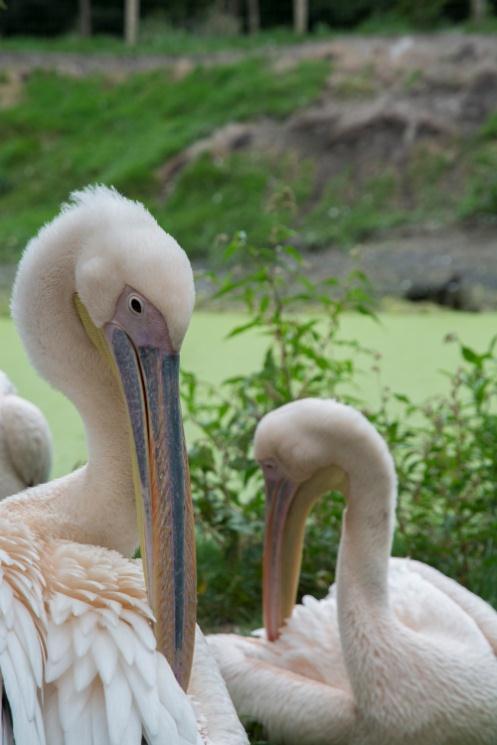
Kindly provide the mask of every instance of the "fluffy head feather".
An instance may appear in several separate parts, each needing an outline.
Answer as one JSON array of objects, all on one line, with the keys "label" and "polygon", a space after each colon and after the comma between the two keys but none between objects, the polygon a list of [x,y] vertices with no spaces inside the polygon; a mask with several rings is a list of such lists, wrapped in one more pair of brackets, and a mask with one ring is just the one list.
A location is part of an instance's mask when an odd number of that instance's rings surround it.
[{"label": "fluffy head feather", "polygon": [[141,204],[128,200],[112,189],[97,185],[74,193],[56,218],[42,228],[37,236],[30,241],[20,262],[12,296],[12,314],[33,363],[39,372],[80,406],[84,378],[106,377],[95,351],[91,347],[74,308],[74,294],[78,293],[94,324],[99,328],[113,317],[117,299],[126,285],[138,291],[160,311],[166,320],[173,346],[179,349],[190,319],[194,302],[194,287],[191,266],[186,255],[174,239],[163,230],[152,216]]},{"label": "fluffy head feather", "polygon": [[173,238],[163,230],[143,205],[125,198],[116,191],[103,186],[96,186],[72,193],[69,202],[63,206],[59,215],[44,227],[28,245],[20,266],[12,303],[13,316],[17,317],[22,276],[29,271],[36,255],[42,252],[49,254],[48,245],[65,244],[65,253],[73,253],[75,257],[74,276],[74,290],[78,292],[94,323],[99,327],[112,318],[117,299],[124,286],[129,285],[143,294],[160,310],[168,322],[171,339],[179,347],[188,326],[194,304],[194,288],[191,266],[185,253]]},{"label": "fluffy head feather", "polygon": [[64,208],[62,214],[51,226],[56,230],[58,221],[76,218],[80,225],[81,247],[76,266],[76,289],[96,326],[101,326],[112,318],[116,302],[124,286],[129,285],[141,293],[156,306],[167,321],[171,338],[175,347],[179,349],[190,320],[194,302],[194,289],[191,265],[185,253],[174,239],[162,229],[143,205],[126,199],[113,190],[101,186],[72,193],[72,203]]}]

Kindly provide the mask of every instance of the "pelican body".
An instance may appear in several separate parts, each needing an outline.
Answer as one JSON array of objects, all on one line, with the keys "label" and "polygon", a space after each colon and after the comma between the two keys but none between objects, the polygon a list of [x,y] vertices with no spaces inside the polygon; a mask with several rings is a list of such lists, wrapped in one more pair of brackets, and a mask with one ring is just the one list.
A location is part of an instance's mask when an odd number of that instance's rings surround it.
[{"label": "pelican body", "polygon": [[[260,721],[268,728],[271,742],[304,745],[495,745],[497,741],[497,613],[485,602],[434,569],[420,562],[391,558],[396,490],[394,462],[382,437],[357,410],[330,400],[306,399],[283,406],[260,421],[255,438],[255,454],[265,474],[267,509],[264,559],[263,602],[265,634],[261,639],[218,634],[209,638],[238,712]],[[305,519],[316,500],[331,490],[341,490],[346,498],[335,585],[322,602],[308,596],[294,608],[302,551]]]},{"label": "pelican body", "polygon": [[[0,668],[3,690],[2,741],[25,745],[195,745],[210,742],[246,742],[219,676],[212,672],[213,690],[205,691],[206,670],[212,663],[199,634],[195,643],[196,588],[193,513],[178,390],[179,350],[193,310],[194,292],[190,262],[175,240],[161,229],[145,208],[104,187],[95,187],[73,194],[70,202],[29,244],[20,263],[13,292],[12,313],[33,365],[53,385],[73,400],[85,424],[89,463],[69,475],[6,499],[0,505]],[[208,695],[221,697],[213,711],[224,714],[221,722],[209,716],[214,707],[202,698]],[[195,702],[187,696],[195,647],[197,660],[191,680]],[[129,559],[140,541],[143,564]]]},{"label": "pelican body", "polygon": [[52,443],[49,427],[42,413],[36,406],[17,395],[15,388],[4,372],[0,370],[0,499],[46,481],[49,475],[52,457]]}]

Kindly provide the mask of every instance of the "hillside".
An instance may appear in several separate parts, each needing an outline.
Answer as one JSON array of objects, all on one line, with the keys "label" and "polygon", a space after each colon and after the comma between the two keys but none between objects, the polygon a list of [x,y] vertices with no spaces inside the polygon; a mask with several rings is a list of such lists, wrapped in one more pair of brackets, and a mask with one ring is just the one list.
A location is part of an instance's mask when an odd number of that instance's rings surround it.
[{"label": "hillside", "polygon": [[497,210],[497,53],[494,36],[454,34],[392,38],[352,37],[241,54],[236,52],[188,57],[89,55],[0,51],[0,263],[14,262],[29,236],[52,214],[71,189],[96,181],[112,184],[149,205],[166,228],[175,234],[193,257],[216,264],[224,237],[241,228],[258,241],[265,240],[278,220],[295,227],[299,244],[308,250],[317,272],[323,264],[340,274],[359,259],[384,291],[399,292],[406,281],[431,276],[442,279],[456,269],[489,292],[497,287],[497,258],[494,221]]}]

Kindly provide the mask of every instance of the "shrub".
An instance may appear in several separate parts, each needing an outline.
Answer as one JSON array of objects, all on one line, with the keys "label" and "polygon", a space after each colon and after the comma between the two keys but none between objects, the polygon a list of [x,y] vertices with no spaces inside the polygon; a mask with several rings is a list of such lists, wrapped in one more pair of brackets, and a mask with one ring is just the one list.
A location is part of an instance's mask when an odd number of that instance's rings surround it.
[{"label": "shrub", "polygon": [[[238,622],[249,623],[260,610],[260,573],[264,510],[263,484],[258,468],[251,456],[251,445],[257,421],[267,412],[293,399],[311,395],[338,396],[353,379],[357,360],[370,353],[356,343],[339,341],[337,337],[342,314],[349,309],[373,316],[365,278],[357,272],[342,284],[332,277],[312,282],[302,274],[302,257],[294,248],[277,239],[269,248],[257,248],[248,244],[244,235],[240,233],[227,249],[227,256],[243,255],[245,268],[235,266],[217,289],[216,296],[242,305],[247,313],[247,322],[231,330],[230,337],[255,330],[268,338],[262,366],[253,373],[228,379],[217,387],[200,382],[192,373],[184,373],[183,399],[187,416],[200,434],[190,452],[192,487],[200,525],[199,554],[199,593],[200,615],[208,625]],[[305,589],[316,591],[312,570],[317,566],[326,573],[320,591],[324,591],[331,577],[330,544],[336,545],[340,511],[334,502],[324,501],[310,518],[308,562],[304,565],[303,580]]]},{"label": "shrub", "polygon": [[394,419],[380,411],[377,422],[386,435],[395,455],[400,484],[397,514],[398,524],[395,547],[399,554],[408,554],[431,564],[497,605],[497,458],[496,454],[497,432],[497,359],[495,355],[496,336],[482,354],[460,344],[461,363],[457,370],[448,374],[450,392],[445,396],[439,396],[416,408],[406,396],[399,396],[403,409]]},{"label": "shrub", "polygon": [[[343,341],[338,334],[343,313],[352,310],[374,318],[367,281],[362,274],[354,274],[342,283],[331,277],[313,281],[304,276],[302,255],[276,236],[269,248],[253,248],[240,233],[227,249],[228,256],[243,256],[244,267],[235,266],[218,284],[216,298],[245,308],[247,321],[231,331],[230,336],[256,332],[268,338],[262,364],[255,372],[225,380],[217,387],[200,382],[192,373],[184,373],[183,390],[186,415],[197,428],[198,436],[190,454],[193,493],[200,527],[199,542],[199,615],[206,627],[239,624],[246,627],[259,621],[264,503],[262,478],[250,452],[256,424],[264,414],[286,402],[305,396],[338,397],[363,409],[388,441],[396,460],[399,477],[398,525],[395,552],[428,562],[490,600],[496,601],[497,475],[497,363],[494,340],[483,354],[461,345],[462,365],[449,374],[449,393],[417,406],[405,394],[385,392],[380,406],[374,411],[352,393],[359,370],[366,361],[377,365],[374,353],[352,341]],[[338,498],[321,500],[309,517],[299,592],[323,596],[332,580],[344,503]]]}]

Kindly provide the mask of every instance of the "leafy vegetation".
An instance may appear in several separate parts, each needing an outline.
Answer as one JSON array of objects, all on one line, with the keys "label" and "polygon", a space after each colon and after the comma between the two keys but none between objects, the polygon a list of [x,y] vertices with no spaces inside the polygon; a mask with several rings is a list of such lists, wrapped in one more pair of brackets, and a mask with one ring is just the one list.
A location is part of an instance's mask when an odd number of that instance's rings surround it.
[{"label": "leafy vegetation", "polygon": [[460,213],[463,218],[468,219],[483,218],[487,220],[495,220],[497,216],[497,180],[496,176],[497,156],[497,113],[490,115],[472,145],[469,156],[472,164],[472,168],[465,193],[460,203]]},{"label": "leafy vegetation", "polygon": [[[199,585],[201,612],[208,623],[251,622],[255,610],[260,606],[260,562],[264,499],[257,467],[249,455],[255,424],[265,413],[287,401],[307,395],[318,395],[325,389],[329,395],[339,395],[342,384],[350,381],[355,368],[353,359],[367,352],[354,342],[337,342],[340,315],[349,308],[369,315],[371,311],[363,275],[354,275],[346,286],[340,286],[333,277],[314,285],[301,274],[301,257],[295,249],[278,241],[281,235],[273,234],[274,244],[266,248],[252,247],[241,234],[228,248],[228,255],[240,254],[240,241],[244,244],[244,263],[252,262],[253,270],[240,276],[231,275],[219,288],[217,296],[244,303],[250,319],[231,331],[231,336],[242,334],[255,327],[269,339],[262,366],[255,373],[228,378],[220,387],[201,384],[192,373],[184,375],[183,399],[189,418],[201,433],[190,453],[192,484],[202,531],[199,548]],[[317,552],[325,553],[331,538],[325,526],[330,522],[319,519],[316,523],[309,542]],[[304,320],[295,312],[310,303],[314,310]],[[331,529],[337,528],[334,520]]]},{"label": "leafy vegetation", "polygon": [[[451,383],[448,396],[429,401],[417,408],[406,396],[399,397],[403,407],[402,416],[391,417],[385,407],[376,417],[377,423],[385,433],[395,454],[401,489],[397,513],[399,525],[396,538],[396,549],[399,553],[415,556],[441,569],[493,603],[497,605],[497,563],[495,547],[497,536],[496,492],[497,466],[495,447],[497,440],[497,337],[494,337],[482,353],[460,344],[461,364],[455,372],[446,373]],[[446,340],[457,344],[457,338]]]},{"label": "leafy vegetation", "polygon": [[[301,255],[286,243],[286,236],[273,231],[273,241],[265,248],[252,247],[242,234],[228,247],[228,254],[237,255],[241,241],[252,266],[236,269],[221,283],[216,296],[245,305],[247,322],[231,330],[231,335],[243,335],[256,326],[268,340],[262,364],[254,373],[228,378],[219,386],[207,386],[191,373],[185,373],[183,393],[187,416],[199,433],[190,453],[193,492],[200,525],[199,550],[199,605],[201,622],[207,626],[259,624],[262,540],[264,501],[261,475],[251,456],[251,443],[257,422],[268,411],[288,401],[308,395],[339,398],[362,408],[385,436],[395,456],[400,480],[396,552],[430,563],[497,605],[495,537],[497,533],[496,505],[497,365],[494,340],[483,354],[461,345],[461,366],[449,374],[450,392],[419,405],[403,393],[385,391],[380,406],[373,407],[361,399],[357,382],[362,364],[379,364],[374,352],[356,343],[340,341],[339,330],[344,312],[351,308],[374,319],[365,277],[355,274],[343,285],[332,278],[313,283],[301,275]],[[333,578],[343,504],[341,495],[321,500],[310,516],[299,592],[323,595]],[[306,308],[305,316],[299,313],[304,303]]]}]

